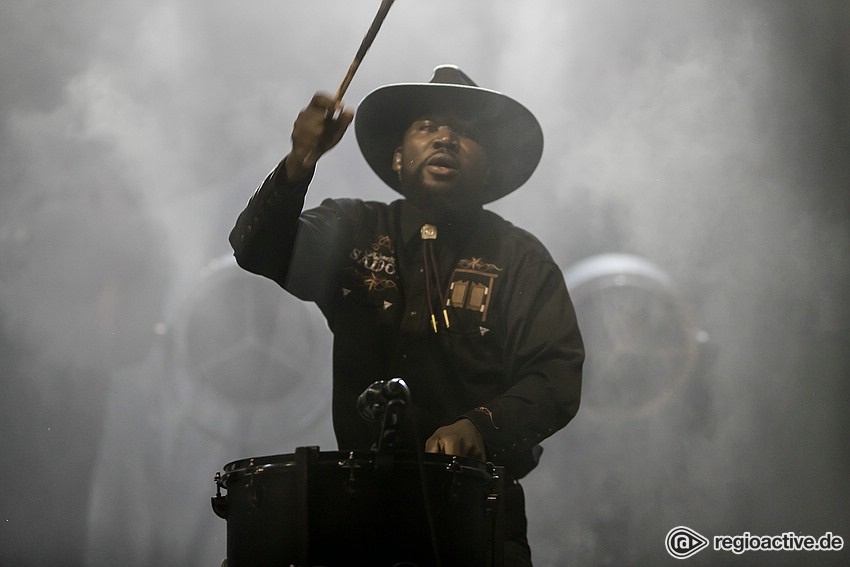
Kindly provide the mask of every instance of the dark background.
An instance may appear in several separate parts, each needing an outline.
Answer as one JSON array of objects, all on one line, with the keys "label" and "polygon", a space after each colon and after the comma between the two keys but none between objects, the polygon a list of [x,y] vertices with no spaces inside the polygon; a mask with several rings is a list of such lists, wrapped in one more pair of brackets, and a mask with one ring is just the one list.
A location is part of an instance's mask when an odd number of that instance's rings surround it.
[{"label": "dark background", "polygon": [[[704,535],[840,534],[850,546],[850,418],[847,409],[850,385],[850,6],[841,0],[701,1],[397,1],[346,97],[352,105],[381,83],[426,81],[436,64],[456,63],[481,85],[511,94],[536,113],[547,137],[543,161],[527,185],[491,208],[540,237],[569,276],[590,347],[584,406],[573,423],[546,442],[543,465],[527,478],[531,541],[538,566],[676,564],[663,547],[667,531],[682,524]],[[315,90],[335,91],[379,3],[375,0],[77,2],[35,1],[0,4],[0,464],[5,472],[0,494],[0,565],[217,565],[225,554],[225,523],[210,510],[214,473],[229,461],[249,456],[289,453],[302,444],[334,450],[329,421],[329,337],[317,310],[282,296],[274,285],[234,269],[226,239],[236,215],[259,182],[287,150],[291,122]],[[330,196],[394,199],[365,165],[350,134],[320,165],[308,205]],[[844,565],[849,559],[842,552],[699,552],[688,564]],[[630,254],[653,266],[657,278],[575,280],[579,262],[603,253]],[[610,276],[627,264],[607,263]]]}]

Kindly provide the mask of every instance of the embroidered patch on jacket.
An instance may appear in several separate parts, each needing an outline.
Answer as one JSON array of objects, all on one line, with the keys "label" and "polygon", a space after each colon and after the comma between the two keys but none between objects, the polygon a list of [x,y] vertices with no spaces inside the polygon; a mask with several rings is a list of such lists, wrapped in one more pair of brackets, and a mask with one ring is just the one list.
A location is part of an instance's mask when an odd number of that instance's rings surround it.
[{"label": "embroidered patch on jacket", "polygon": [[370,291],[382,291],[397,287],[396,282],[392,279],[381,277],[378,272],[371,272],[367,275],[361,275],[362,279],[362,284]]},{"label": "embroidered patch on jacket", "polygon": [[[484,262],[481,258],[462,259],[458,261],[458,266],[453,272],[446,302],[447,306],[479,312],[481,316],[481,323],[486,321],[495,282],[498,276],[497,272],[503,270],[494,264]],[[482,336],[486,333],[482,332]]]},{"label": "embroidered patch on jacket", "polygon": [[[364,247],[353,247],[348,255],[352,264],[342,269],[348,274],[341,289],[343,297],[354,296],[356,301],[365,301],[371,305],[382,307],[385,312],[395,305],[394,294],[398,287],[397,263],[393,241],[389,235],[379,235],[372,243]],[[365,290],[365,296],[357,290]]]},{"label": "embroidered patch on jacket", "polygon": [[387,235],[379,235],[377,240],[364,249],[354,247],[349,254],[355,265],[355,276],[361,285],[369,291],[382,291],[397,287],[396,276],[397,272],[396,261],[392,239]]},{"label": "embroidered patch on jacket", "polygon": [[369,271],[376,274],[382,274],[388,276],[395,276],[397,272],[394,248],[391,238],[387,235],[380,235],[376,242],[372,243],[367,249],[353,248],[350,254],[350,258],[359,266],[366,268]]}]

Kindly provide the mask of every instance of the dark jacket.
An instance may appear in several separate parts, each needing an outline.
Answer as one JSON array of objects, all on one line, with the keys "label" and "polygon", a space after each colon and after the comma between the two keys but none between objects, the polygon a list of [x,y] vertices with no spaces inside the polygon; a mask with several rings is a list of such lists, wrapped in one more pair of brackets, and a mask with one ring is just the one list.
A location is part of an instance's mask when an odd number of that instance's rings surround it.
[{"label": "dark jacket", "polygon": [[[422,444],[436,429],[463,416],[473,420],[485,440],[489,461],[503,465],[516,478],[523,476],[538,462],[539,442],[567,424],[579,407],[584,348],[562,273],[542,244],[527,232],[481,208],[465,211],[438,226],[434,248],[441,285],[430,285],[430,307],[420,227],[430,221],[406,199],[389,204],[351,200],[325,200],[318,208],[301,212],[309,181],[295,186],[287,184],[281,166],[265,180],[238,219],[230,237],[238,264],[247,270],[270,278],[301,299],[317,302],[334,334],[333,421],[340,450],[368,450],[376,440],[374,425],[359,417],[355,400],[373,382],[401,376],[410,387],[415,424],[402,431],[405,445]],[[442,313],[444,303],[450,323],[447,328]],[[431,312],[438,322],[437,333],[432,327]]]}]

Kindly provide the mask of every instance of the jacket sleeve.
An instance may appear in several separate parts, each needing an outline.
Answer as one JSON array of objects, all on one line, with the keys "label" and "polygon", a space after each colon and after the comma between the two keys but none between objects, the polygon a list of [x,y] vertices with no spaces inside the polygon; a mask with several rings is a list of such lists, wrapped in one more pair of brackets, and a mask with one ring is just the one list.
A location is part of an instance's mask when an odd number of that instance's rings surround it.
[{"label": "jacket sleeve", "polygon": [[300,184],[290,184],[286,180],[282,161],[268,176],[250,199],[246,207],[240,214],[229,236],[229,240],[238,265],[247,271],[270,278],[285,287],[286,277],[294,249],[300,214],[302,210],[307,189],[313,175]]},{"label": "jacket sleeve", "polygon": [[[584,349],[573,306],[560,270],[554,262],[542,261],[523,268],[521,280],[515,291],[505,330],[510,338],[506,351],[511,353],[507,361],[512,373],[511,384],[505,392],[463,415],[475,423],[486,443],[489,458],[497,463],[530,457],[539,442],[565,426],[576,414],[580,401]],[[526,463],[522,468],[531,468],[535,463]]]},{"label": "jacket sleeve", "polygon": [[318,207],[302,212],[306,193],[312,176],[299,184],[286,182],[283,165],[281,163],[262,183],[238,218],[229,238],[238,265],[250,272],[272,279],[289,292],[303,300],[316,302],[323,310],[328,308],[328,298],[335,281],[337,268],[351,227],[351,217],[354,200],[325,199]]}]

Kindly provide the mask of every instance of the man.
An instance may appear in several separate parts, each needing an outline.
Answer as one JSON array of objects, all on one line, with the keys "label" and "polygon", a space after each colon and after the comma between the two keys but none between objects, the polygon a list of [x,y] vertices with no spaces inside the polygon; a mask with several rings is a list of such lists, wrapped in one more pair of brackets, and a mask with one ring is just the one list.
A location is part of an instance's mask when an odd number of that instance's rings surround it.
[{"label": "man", "polygon": [[506,494],[506,565],[530,565],[523,494],[518,481],[536,466],[541,450],[538,443],[568,423],[579,407],[583,345],[561,272],[539,240],[481,207],[521,186],[534,171],[542,153],[543,137],[538,121],[523,105],[500,93],[480,88],[455,66],[438,67],[429,83],[389,85],[375,90],[360,103],[355,126],[358,145],[375,174],[406,198],[387,204],[349,199],[325,200],[317,209],[301,212],[316,161],[339,141],[355,115],[325,95],[317,94],[294,122],[291,151],[258,189],[229,236],[238,263],[247,270],[271,278],[297,297],[318,303],[334,335],[333,421],[340,450],[368,450],[376,440],[373,426],[358,415],[356,399],[373,381],[402,376],[413,394],[411,413],[417,427],[402,428],[400,445],[413,449],[417,430],[426,442],[416,450],[473,457],[505,466],[509,484]]}]

